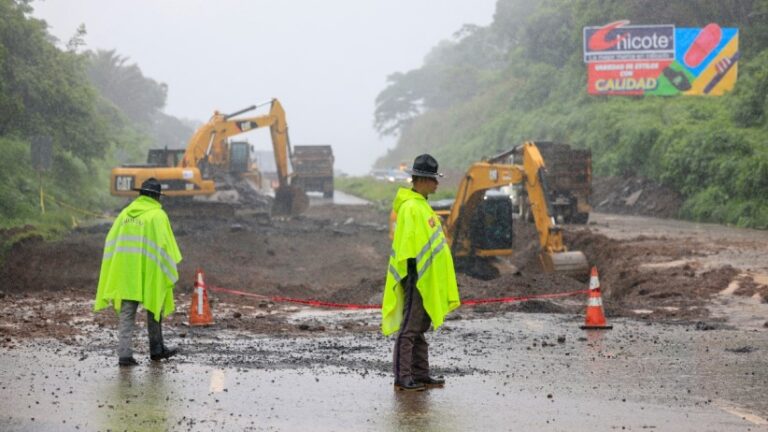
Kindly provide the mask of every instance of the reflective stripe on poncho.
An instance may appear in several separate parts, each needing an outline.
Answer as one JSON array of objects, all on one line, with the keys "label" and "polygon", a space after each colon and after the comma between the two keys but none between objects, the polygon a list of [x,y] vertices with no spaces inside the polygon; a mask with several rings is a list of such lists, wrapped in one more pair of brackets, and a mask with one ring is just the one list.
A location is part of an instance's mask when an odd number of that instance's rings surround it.
[{"label": "reflective stripe on poncho", "polygon": [[174,311],[173,287],[178,278],[177,264],[182,258],[173,234],[168,217],[157,200],[144,196],[140,196],[119,214],[106,238],[94,310],[101,310],[113,303],[115,310],[120,312],[122,300],[138,301],[156,317],[166,317]]}]

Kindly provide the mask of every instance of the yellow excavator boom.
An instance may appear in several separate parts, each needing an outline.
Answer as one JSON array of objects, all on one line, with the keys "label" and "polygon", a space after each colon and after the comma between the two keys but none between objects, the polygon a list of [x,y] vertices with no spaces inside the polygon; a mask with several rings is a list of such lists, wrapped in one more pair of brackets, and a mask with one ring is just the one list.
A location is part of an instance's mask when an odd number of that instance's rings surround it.
[{"label": "yellow excavator boom", "polygon": [[523,156],[523,164],[525,187],[527,191],[541,247],[539,256],[543,269],[548,272],[557,272],[584,275],[590,270],[584,253],[578,251],[569,252],[563,242],[562,229],[554,220],[552,208],[546,193],[547,187],[544,175],[545,164],[544,160],[535,144],[529,141],[524,143],[521,149]]}]

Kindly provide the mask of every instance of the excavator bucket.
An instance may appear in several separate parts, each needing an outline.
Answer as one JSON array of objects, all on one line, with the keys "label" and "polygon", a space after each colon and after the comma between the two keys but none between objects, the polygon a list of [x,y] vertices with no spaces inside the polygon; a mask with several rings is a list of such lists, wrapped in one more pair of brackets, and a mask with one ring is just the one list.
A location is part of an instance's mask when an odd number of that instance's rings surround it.
[{"label": "excavator bucket", "polygon": [[578,278],[588,276],[589,270],[588,262],[585,255],[579,251],[563,252],[549,253],[545,251],[539,255],[542,266],[545,272],[555,272],[564,274]]},{"label": "excavator bucket", "polygon": [[283,186],[275,189],[275,200],[273,205],[272,214],[276,216],[288,216],[299,215],[308,209],[309,205],[309,198],[303,190],[302,188],[294,186]]}]

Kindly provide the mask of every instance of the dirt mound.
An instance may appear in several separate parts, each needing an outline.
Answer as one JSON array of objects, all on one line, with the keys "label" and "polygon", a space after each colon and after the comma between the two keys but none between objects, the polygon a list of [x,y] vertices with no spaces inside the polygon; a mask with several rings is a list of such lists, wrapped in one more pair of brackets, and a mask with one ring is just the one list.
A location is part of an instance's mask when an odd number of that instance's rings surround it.
[{"label": "dirt mound", "polygon": [[[180,278],[179,289],[190,288],[197,268],[204,269],[209,284],[250,291],[266,295],[294,295],[328,297],[329,293],[363,278],[383,277],[390,245],[386,232],[387,215],[366,206],[335,206],[336,217],[332,219],[323,216],[330,211],[322,207],[312,210],[304,217],[274,221],[267,226],[260,220],[244,217],[177,218],[171,220],[183,257],[179,267]],[[51,291],[68,288],[95,292],[107,226],[95,232],[77,229],[61,240],[53,242],[31,239],[15,244],[0,268],[0,277],[7,281],[6,292]]]},{"label": "dirt mound", "polygon": [[5,281],[5,291],[10,292],[20,292],[46,290],[53,291],[72,288],[76,289],[89,288],[95,290],[97,284],[103,245],[105,234],[90,234],[75,233],[61,241],[51,243],[43,241],[40,237],[28,238],[13,245],[6,257],[0,270],[0,277]]},{"label": "dirt mound", "polygon": [[683,201],[682,196],[671,189],[649,179],[640,177],[594,177],[592,184],[593,193],[591,201],[597,211],[609,213],[640,215],[668,218],[672,218],[677,216]]},{"label": "dirt mound", "polygon": [[585,253],[590,263],[598,268],[603,296],[612,312],[619,315],[635,315],[638,310],[651,310],[668,318],[690,319],[707,314],[702,308],[709,298],[727,287],[737,276],[739,272],[730,266],[715,268],[702,268],[695,259],[702,254],[696,250],[704,250],[705,246],[694,241],[679,243],[663,237],[654,238],[642,236],[626,241],[613,240],[586,229],[569,233],[565,241],[574,250],[580,250]]},{"label": "dirt mound", "polygon": [[[373,206],[325,205],[311,208],[303,217],[269,221],[240,214],[177,218],[171,220],[184,258],[179,267],[180,275],[177,291],[180,305],[191,290],[195,269],[204,269],[208,285],[268,296],[281,296],[341,303],[378,304],[381,298],[391,246],[387,233],[388,213]],[[585,227],[565,230],[565,242],[569,249],[583,251],[589,262],[599,268],[606,310],[611,315],[635,315],[637,309],[653,310],[653,318],[699,319],[708,313],[702,306],[710,295],[725,288],[738,272],[731,268],[699,268],[695,259],[708,247],[693,240],[677,242],[663,238],[638,237],[628,240],[612,240]],[[101,226],[74,231],[62,240],[51,242],[33,238],[15,244],[0,269],[0,275],[6,282],[4,293],[15,299],[25,295],[36,296],[40,291],[79,293],[85,299],[92,298],[97,285],[104,239],[109,226]],[[538,262],[539,240],[534,225],[515,220],[515,256],[495,259],[493,279],[486,274],[459,273],[457,278],[461,295],[464,300],[560,293],[584,290],[587,282],[562,275],[542,273]],[[473,309],[549,312],[571,311],[582,306],[576,297],[565,301],[537,300],[533,302],[482,306]],[[258,309],[272,307],[269,302],[213,292],[212,301]],[[255,330],[280,326],[280,318],[267,320],[262,317],[250,324]],[[233,326],[243,320],[231,316]]]},{"label": "dirt mound", "polygon": [[466,299],[477,299],[524,296],[569,292],[582,290],[586,288],[584,284],[570,277],[558,274],[549,274],[539,273],[537,269],[528,269],[509,274],[504,274],[493,280],[481,280],[462,274],[457,274],[457,280],[462,297]]}]

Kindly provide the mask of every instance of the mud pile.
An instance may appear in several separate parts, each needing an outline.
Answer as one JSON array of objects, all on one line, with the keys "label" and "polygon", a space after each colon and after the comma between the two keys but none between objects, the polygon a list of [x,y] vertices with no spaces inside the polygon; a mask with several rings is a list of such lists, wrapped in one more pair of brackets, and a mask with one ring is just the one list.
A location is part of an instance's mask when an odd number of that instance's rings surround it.
[{"label": "mud pile", "polygon": [[[177,290],[178,312],[171,322],[183,322],[196,268],[204,270],[208,285],[265,296],[256,298],[217,293],[210,294],[219,325],[261,332],[306,331],[323,330],[308,324],[302,330],[289,323],[288,314],[297,306],[276,304],[267,297],[280,296],[340,303],[379,304],[391,245],[388,236],[388,213],[371,206],[325,205],[311,208],[304,216],[268,222],[248,214],[188,216],[170,216],[183,256]],[[65,339],[86,328],[73,329],[72,323],[83,321],[88,325],[114,326],[114,314],[92,314],[89,303],[95,294],[104,242],[109,223],[73,231],[66,238],[50,243],[34,237],[15,243],[0,267],[0,277],[6,282],[2,290],[3,305],[0,309],[0,335],[8,337],[33,337],[46,335]],[[672,242],[667,239],[641,237],[619,241],[592,232],[589,228],[570,226],[564,239],[571,250],[581,250],[599,270],[607,315],[636,316],[639,309],[650,319],[692,320],[707,316],[706,298],[724,288],[738,273],[732,268],[700,268],[688,262],[708,247],[693,240]],[[586,279],[541,273],[538,261],[539,242],[534,226],[516,221],[515,256],[495,260],[493,275],[457,274],[460,292],[464,300],[572,292],[587,289]],[[584,308],[582,296],[562,300],[541,300],[461,309],[459,316],[510,309],[537,312],[579,312]],[[376,330],[350,320],[349,328],[355,331]]]},{"label": "mud pile", "polygon": [[663,237],[655,238],[640,236],[634,239],[623,241],[614,240],[600,234],[594,234],[588,229],[570,232],[565,241],[574,250],[580,250],[585,253],[590,263],[598,268],[602,290],[608,312],[615,315],[634,315],[637,311],[652,310],[655,315],[673,319],[691,319],[707,315],[704,306],[710,297],[726,287],[740,272],[729,266],[714,269],[701,267],[689,259],[701,256],[700,250],[705,250],[705,246],[692,240],[680,243]]}]

